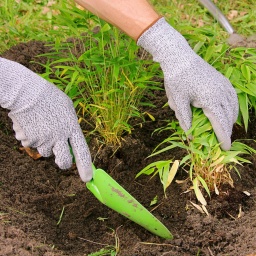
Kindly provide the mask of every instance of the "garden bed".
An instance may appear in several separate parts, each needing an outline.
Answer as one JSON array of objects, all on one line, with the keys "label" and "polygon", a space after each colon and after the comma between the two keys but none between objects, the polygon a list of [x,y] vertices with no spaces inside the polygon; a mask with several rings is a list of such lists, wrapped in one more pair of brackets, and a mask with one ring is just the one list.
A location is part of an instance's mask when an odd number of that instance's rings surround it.
[{"label": "garden bed", "polygon": [[[191,201],[197,203],[192,193],[183,193],[190,184],[185,182],[181,185],[173,182],[166,192],[168,198],[164,197],[163,188],[157,175],[151,179],[145,175],[135,180],[135,175],[153,159],[145,159],[152,151],[157,144],[167,137],[164,133],[158,136],[151,136],[152,132],[163,125],[166,118],[174,118],[174,113],[168,108],[162,108],[163,102],[166,102],[165,93],[158,90],[154,103],[158,107],[149,111],[156,118],[155,122],[149,119],[141,125],[135,125],[132,134],[124,135],[121,147],[115,152],[109,147],[102,145],[96,137],[91,139],[89,145],[95,165],[105,170],[168,227],[174,236],[173,240],[168,241],[155,236],[146,230],[103,205],[89,192],[81,181],[75,168],[67,171],[60,170],[55,164],[52,158],[34,160],[20,149],[20,143],[15,139],[10,121],[5,110],[0,109],[0,138],[1,142],[0,169],[0,255],[57,255],[72,255],[76,256],[93,254],[101,249],[112,251],[117,243],[119,247],[119,255],[125,256],[174,255],[219,255],[242,256],[256,255],[256,156],[248,158],[252,163],[239,168],[242,179],[233,174],[235,188],[223,187],[219,196],[213,196],[208,202],[207,209],[211,216],[202,213],[192,206]],[[35,58],[36,55],[46,52],[48,48],[39,42],[31,42],[13,47],[2,56],[16,61],[41,74],[42,66],[30,62],[34,60],[43,61]],[[247,135],[238,125],[234,129],[233,139],[256,139],[256,117],[252,116]],[[175,179],[182,180],[187,178],[185,171],[180,170]],[[157,194],[158,198],[157,207],[148,205]],[[181,156],[183,152],[177,150],[173,153],[177,157]],[[246,195],[244,191],[250,192],[250,196]],[[101,255],[116,255],[110,253]]]}]

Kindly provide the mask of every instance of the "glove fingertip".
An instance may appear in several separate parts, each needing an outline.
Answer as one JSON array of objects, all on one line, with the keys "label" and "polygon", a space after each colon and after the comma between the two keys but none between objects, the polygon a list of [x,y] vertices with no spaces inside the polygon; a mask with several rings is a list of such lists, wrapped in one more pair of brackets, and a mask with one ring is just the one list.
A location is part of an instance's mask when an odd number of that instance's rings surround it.
[{"label": "glove fingertip", "polygon": [[42,145],[38,147],[37,146],[37,150],[40,155],[44,157],[50,157],[52,154],[52,147],[49,145]]},{"label": "glove fingertip", "polygon": [[[223,139],[220,145],[221,149],[225,151],[226,151],[230,150],[231,146],[231,139],[226,138],[224,141]],[[221,140],[217,137],[220,142]]]},{"label": "glove fingertip", "polygon": [[173,97],[169,96],[168,103],[170,107],[175,113],[175,115],[178,120],[181,127],[185,132],[189,130],[191,126],[192,122],[192,114],[190,104],[188,100],[184,99],[180,101],[178,105],[175,102],[172,98]]},{"label": "glove fingertip", "polygon": [[77,129],[72,135],[69,140],[72,148],[76,163],[77,168],[82,181],[87,182],[91,180],[93,175],[92,164],[91,156],[88,145],[87,144],[83,134],[79,126],[78,125]]},{"label": "glove fingertip", "polygon": [[56,143],[55,144],[52,150],[55,156],[55,162],[59,167],[61,169],[69,169],[72,165],[72,156],[70,152],[68,142],[66,141],[60,141]]},{"label": "glove fingertip", "polygon": [[71,168],[72,164],[72,157],[68,156],[64,156],[66,157],[64,159],[62,155],[62,159],[60,159],[57,157],[55,158],[55,162],[59,167],[60,169],[65,170]]},{"label": "glove fingertip", "polygon": [[217,138],[220,144],[221,149],[225,151],[226,151],[230,150],[231,146],[231,140],[230,136],[229,136],[225,133],[223,129],[220,128],[220,126],[213,125],[213,128]]},{"label": "glove fingertip", "polygon": [[92,165],[86,165],[88,166],[81,165],[79,162],[77,163],[76,164],[78,171],[79,174],[82,181],[84,182],[88,182],[92,179],[93,173]]},{"label": "glove fingertip", "polygon": [[[212,125],[214,131],[222,149],[226,151],[230,149],[231,147],[231,133],[230,128],[232,129],[232,127],[230,127],[229,126],[226,120],[227,119],[221,118],[218,119],[210,110],[204,109],[204,112],[207,117],[210,121]],[[225,120],[225,122],[220,122],[220,120]]]},{"label": "glove fingertip", "polygon": [[178,111],[177,109],[175,112],[176,117],[179,121],[179,123],[181,127],[185,132],[189,130],[191,128],[192,120],[192,115],[190,107],[188,110]]}]

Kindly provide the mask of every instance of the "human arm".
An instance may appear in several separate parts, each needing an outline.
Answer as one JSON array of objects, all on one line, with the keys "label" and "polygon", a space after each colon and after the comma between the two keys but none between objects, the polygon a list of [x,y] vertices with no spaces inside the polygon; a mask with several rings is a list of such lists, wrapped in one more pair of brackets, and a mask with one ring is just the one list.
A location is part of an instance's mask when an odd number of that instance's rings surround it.
[{"label": "human arm", "polygon": [[92,176],[92,166],[90,153],[77,119],[76,113],[74,109],[72,101],[60,90],[55,86],[23,66],[15,62],[0,57],[0,106],[11,111],[8,114],[12,120],[16,138],[21,141],[23,146],[36,148],[42,156],[47,157],[54,153],[56,164],[62,169],[70,168],[72,164],[72,157],[69,145],[71,146],[76,160],[76,164],[81,178],[84,182],[91,180]]},{"label": "human arm", "polygon": [[76,0],[76,2],[103,19],[118,27],[133,39],[153,56],[154,61],[159,62],[164,74],[165,88],[168,99],[169,106],[174,110],[182,128],[186,131],[191,127],[192,120],[191,105],[202,108],[205,114],[210,120],[217,137],[221,145],[222,149],[227,150],[231,148],[231,140],[232,128],[238,116],[238,99],[235,91],[229,80],[220,73],[196,54],[190,47],[183,36],[167,23],[164,18],[160,17],[146,0],[133,0],[129,1],[121,0],[115,0],[111,1],[103,0]]},{"label": "human arm", "polygon": [[106,21],[117,27],[128,35],[136,41],[143,31],[145,31],[149,26],[157,21],[161,17],[152,7],[147,0],[111,0],[113,1],[105,0],[75,0],[77,3]]}]

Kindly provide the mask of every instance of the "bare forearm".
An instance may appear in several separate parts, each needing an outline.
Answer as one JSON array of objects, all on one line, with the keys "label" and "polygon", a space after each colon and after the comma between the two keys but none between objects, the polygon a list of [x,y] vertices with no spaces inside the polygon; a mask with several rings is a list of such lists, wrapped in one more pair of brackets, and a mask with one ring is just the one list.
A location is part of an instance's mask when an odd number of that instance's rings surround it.
[{"label": "bare forearm", "polygon": [[78,4],[95,14],[106,21],[117,27],[123,31],[128,35],[135,40],[137,40],[141,33],[156,21],[160,16],[152,7],[147,0],[93,0],[75,0]]}]

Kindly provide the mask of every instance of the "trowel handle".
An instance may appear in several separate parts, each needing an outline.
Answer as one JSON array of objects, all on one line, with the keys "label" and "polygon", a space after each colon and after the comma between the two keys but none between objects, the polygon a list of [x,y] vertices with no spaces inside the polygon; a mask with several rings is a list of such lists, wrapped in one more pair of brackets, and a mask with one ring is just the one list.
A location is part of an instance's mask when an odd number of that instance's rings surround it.
[{"label": "trowel handle", "polygon": [[223,14],[218,7],[216,7],[214,3],[210,0],[198,0],[211,14],[222,26],[229,34],[233,34],[235,32],[233,28],[227,19]]}]

